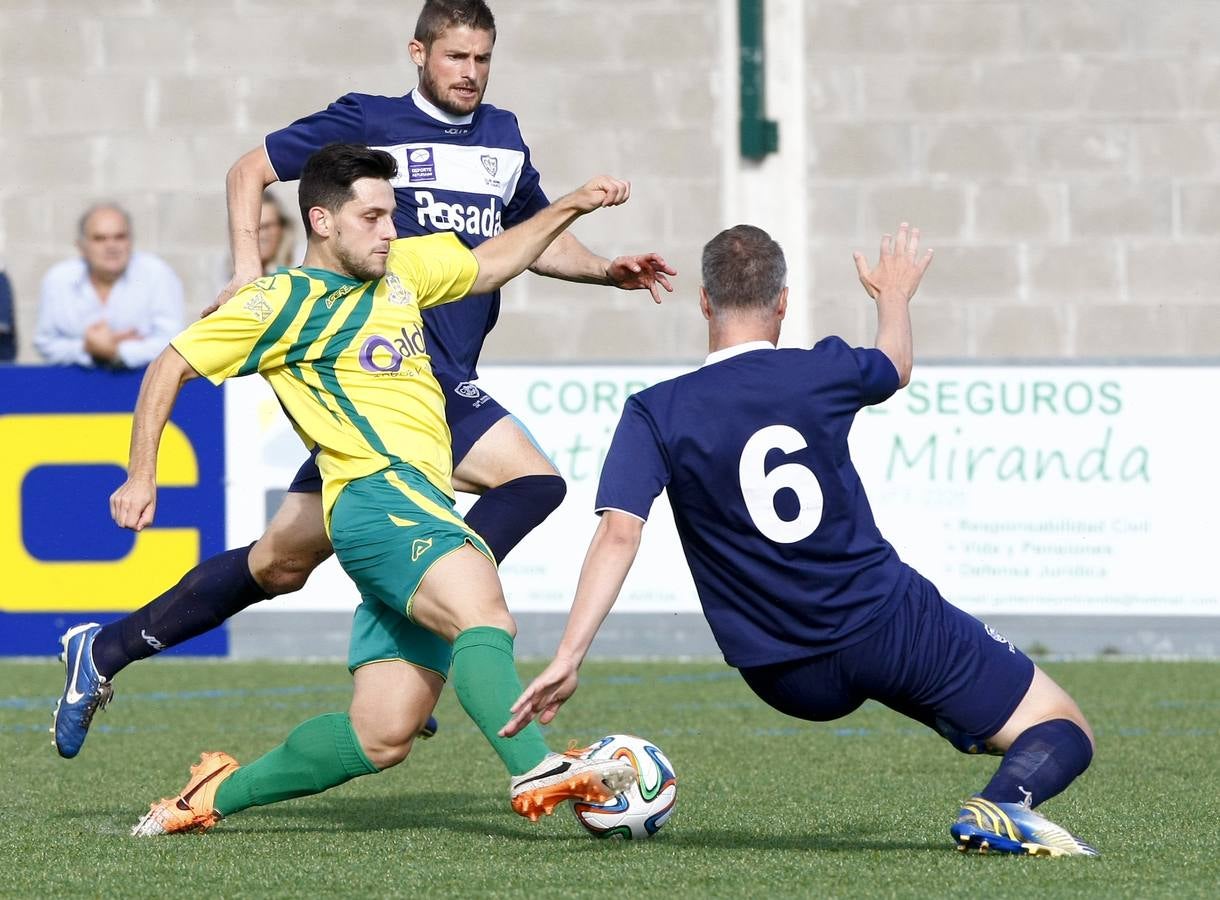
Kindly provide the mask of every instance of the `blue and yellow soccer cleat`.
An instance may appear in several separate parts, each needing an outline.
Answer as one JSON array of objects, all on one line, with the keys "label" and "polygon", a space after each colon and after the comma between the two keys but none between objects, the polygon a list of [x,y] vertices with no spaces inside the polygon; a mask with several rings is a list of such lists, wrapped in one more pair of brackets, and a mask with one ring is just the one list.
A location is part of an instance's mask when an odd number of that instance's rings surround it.
[{"label": "blue and yellow soccer cleat", "polygon": [[95,713],[109,703],[113,694],[113,687],[95,668],[92,656],[92,644],[101,627],[95,623],[85,623],[69,629],[61,638],[62,651],[60,659],[66,664],[66,680],[64,690],[56,705],[52,730],[54,747],[62,758],[74,758],[80,751]]},{"label": "blue and yellow soccer cleat", "polygon": [[960,851],[992,852],[1020,855],[1043,856],[1099,856],[1099,851],[1075,837],[1062,827],[1046,819],[1022,803],[994,803],[977,796],[967,801],[950,829]]}]

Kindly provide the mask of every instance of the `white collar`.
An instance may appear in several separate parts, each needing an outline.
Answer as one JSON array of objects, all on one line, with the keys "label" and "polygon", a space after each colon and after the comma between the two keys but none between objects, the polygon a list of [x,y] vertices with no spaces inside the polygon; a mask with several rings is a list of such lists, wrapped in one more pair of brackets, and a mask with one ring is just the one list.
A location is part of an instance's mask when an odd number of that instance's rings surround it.
[{"label": "white collar", "polygon": [[410,94],[416,106],[429,117],[450,125],[466,125],[472,123],[473,113],[457,116],[442,110],[422,95],[419,89],[414,89]]},{"label": "white collar", "polygon": [[708,366],[747,352],[764,349],[776,349],[775,345],[768,341],[763,340],[751,341],[720,349],[708,354],[702,366]]}]

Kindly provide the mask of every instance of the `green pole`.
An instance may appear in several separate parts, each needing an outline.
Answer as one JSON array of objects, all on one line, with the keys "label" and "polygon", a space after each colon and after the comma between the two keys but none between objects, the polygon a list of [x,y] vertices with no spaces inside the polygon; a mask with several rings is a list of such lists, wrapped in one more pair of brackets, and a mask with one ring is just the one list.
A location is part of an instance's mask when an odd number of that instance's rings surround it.
[{"label": "green pole", "polygon": [[765,117],[765,77],[764,0],[739,0],[740,114],[740,152],[744,158],[758,160],[778,150],[778,123]]}]

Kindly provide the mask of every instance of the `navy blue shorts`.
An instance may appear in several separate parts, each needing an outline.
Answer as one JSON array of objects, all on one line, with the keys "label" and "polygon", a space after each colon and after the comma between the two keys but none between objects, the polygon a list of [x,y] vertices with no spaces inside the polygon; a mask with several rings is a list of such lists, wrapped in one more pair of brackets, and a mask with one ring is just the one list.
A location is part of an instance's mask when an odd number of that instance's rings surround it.
[{"label": "navy blue shorts", "polygon": [[754,692],[772,707],[788,715],[812,721],[830,721],[850,713],[870,698],[934,729],[964,752],[984,752],[984,741],[1002,728],[1020,703],[1033,680],[1034,664],[1027,656],[991,628],[945,601],[931,582],[914,572],[905,594],[894,602],[889,622],[861,642],[832,653],[766,666],[743,668],[740,673]]},{"label": "navy blue shorts", "polygon": [[446,397],[446,417],[452,436],[454,468],[462,461],[477,441],[497,422],[511,413],[473,382],[451,383],[442,378],[438,378]]},{"label": "navy blue shorts", "polygon": [[[500,419],[510,413],[489,395],[472,382],[454,383],[438,378],[446,397],[446,418],[452,435],[453,461],[455,469],[477,441]],[[308,493],[321,493],[322,481],[316,461],[317,448],[298,471],[287,492]]]}]

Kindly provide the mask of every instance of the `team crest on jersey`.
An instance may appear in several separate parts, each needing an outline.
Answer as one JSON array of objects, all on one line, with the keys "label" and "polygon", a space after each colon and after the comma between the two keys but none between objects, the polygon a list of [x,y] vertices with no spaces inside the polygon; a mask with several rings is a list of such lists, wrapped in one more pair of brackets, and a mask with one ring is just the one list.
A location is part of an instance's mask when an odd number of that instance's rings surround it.
[{"label": "team crest on jersey", "polygon": [[263,293],[257,292],[244,302],[244,308],[252,313],[260,323],[264,322],[273,315],[273,309],[266,299]]},{"label": "team crest on jersey", "polygon": [[386,275],[384,279],[384,283],[387,289],[387,296],[388,302],[394,305],[407,305],[412,301],[413,297],[410,291],[405,287],[397,276],[391,273]]},{"label": "team crest on jersey", "polygon": [[483,180],[487,186],[499,189],[503,187],[502,182],[496,178],[498,171],[498,158],[492,154],[481,154],[480,160],[484,169],[488,177]]},{"label": "team crest on jersey", "polygon": [[436,181],[435,162],[432,147],[418,147],[407,152],[408,162],[407,170],[409,182],[414,183]]},{"label": "team crest on jersey", "polygon": [[994,640],[999,643],[1007,645],[1010,653],[1016,653],[1016,649],[1009,639],[998,632],[992,626],[984,624],[986,633]]},{"label": "team crest on jersey", "polygon": [[470,399],[479,397],[481,392],[479,387],[471,382],[466,381],[459,384],[454,388],[454,392],[460,396]]}]

